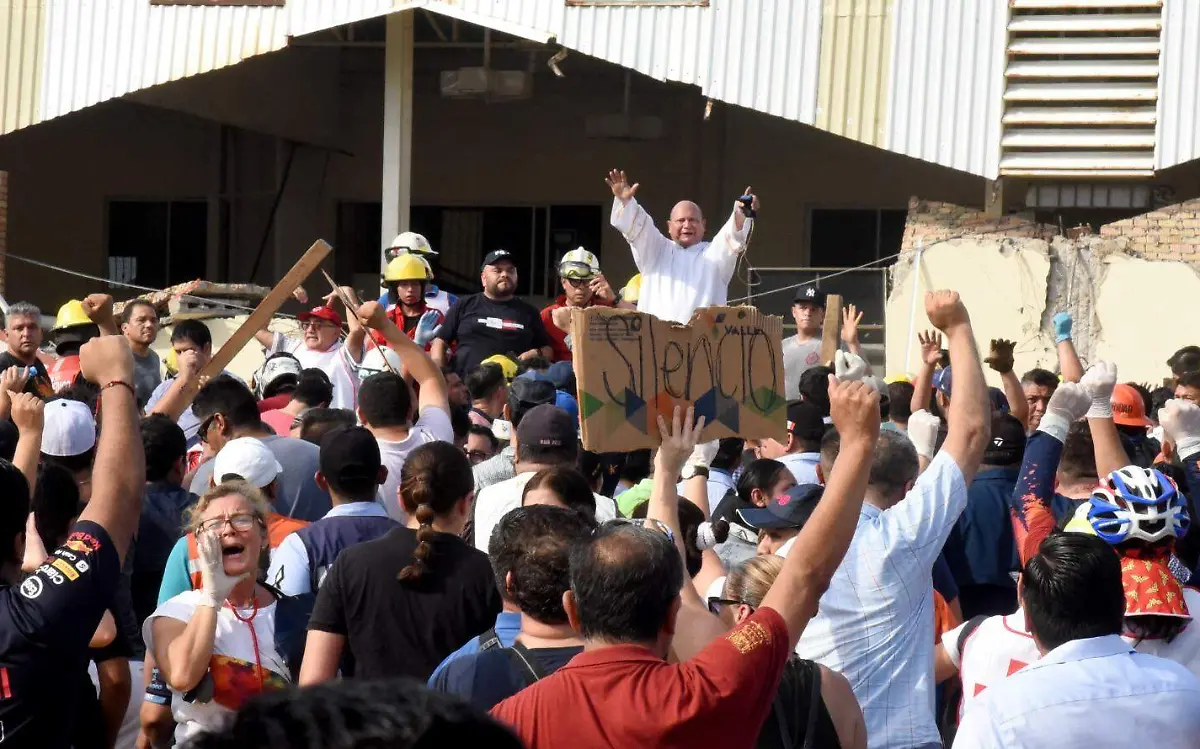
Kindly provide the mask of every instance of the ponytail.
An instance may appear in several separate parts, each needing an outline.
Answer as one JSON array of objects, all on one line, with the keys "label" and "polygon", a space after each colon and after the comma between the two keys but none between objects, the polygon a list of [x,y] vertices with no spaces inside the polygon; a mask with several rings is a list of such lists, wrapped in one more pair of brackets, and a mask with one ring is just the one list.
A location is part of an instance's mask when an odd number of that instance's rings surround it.
[{"label": "ponytail", "polygon": [[396,579],[408,583],[416,582],[432,571],[432,558],[434,554],[434,543],[438,535],[433,526],[436,519],[450,512],[459,501],[471,494],[475,485],[470,464],[463,452],[449,443],[437,441],[423,444],[410,453],[402,469],[399,493],[403,508],[418,522],[417,545],[413,554],[413,562],[400,570]]}]

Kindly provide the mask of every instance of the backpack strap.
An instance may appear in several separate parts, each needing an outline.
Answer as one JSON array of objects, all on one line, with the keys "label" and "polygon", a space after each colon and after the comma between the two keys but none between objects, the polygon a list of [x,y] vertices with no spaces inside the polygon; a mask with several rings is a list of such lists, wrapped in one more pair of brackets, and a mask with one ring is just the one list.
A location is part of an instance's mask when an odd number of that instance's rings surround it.
[{"label": "backpack strap", "polygon": [[969,619],[963,626],[962,631],[958,640],[958,656],[960,663],[965,649],[965,646],[969,638],[980,625],[989,617],[985,614],[980,614]]},{"label": "backpack strap", "polygon": [[512,647],[507,649],[510,659],[521,666],[525,673],[525,686],[528,686],[548,676],[538,662],[535,656],[519,641],[515,641]]},{"label": "backpack strap", "polygon": [[815,739],[816,725],[821,705],[821,674],[819,665],[815,662],[809,660],[808,665],[810,672],[810,699],[805,732],[805,738],[801,749],[812,749]]},{"label": "backpack strap", "polygon": [[503,646],[493,626],[477,637],[480,644],[479,652],[490,650],[503,647]]}]

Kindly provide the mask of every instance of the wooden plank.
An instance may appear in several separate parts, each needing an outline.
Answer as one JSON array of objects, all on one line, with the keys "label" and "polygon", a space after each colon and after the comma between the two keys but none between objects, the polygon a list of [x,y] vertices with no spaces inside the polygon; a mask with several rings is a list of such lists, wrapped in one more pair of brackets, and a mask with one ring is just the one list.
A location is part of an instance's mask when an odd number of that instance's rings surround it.
[{"label": "wooden plank", "polygon": [[242,324],[216,353],[201,371],[201,378],[216,376],[224,370],[242,348],[250,342],[258,331],[264,328],[279,309],[291,296],[296,287],[302,284],[332,250],[331,246],[323,240],[318,239],[271,290]]},{"label": "wooden plank", "polygon": [[840,295],[831,294],[827,296],[822,331],[822,341],[820,351],[820,363],[830,365],[840,344],[840,327],[842,311],[842,299]]}]

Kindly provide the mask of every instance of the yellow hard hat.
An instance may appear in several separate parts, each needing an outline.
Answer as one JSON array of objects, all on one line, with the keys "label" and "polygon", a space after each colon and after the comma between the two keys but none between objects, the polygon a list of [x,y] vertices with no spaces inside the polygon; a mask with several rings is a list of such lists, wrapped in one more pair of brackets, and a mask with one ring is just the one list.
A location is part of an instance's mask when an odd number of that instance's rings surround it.
[{"label": "yellow hard hat", "polygon": [[410,280],[427,281],[431,277],[427,263],[424,259],[414,254],[404,253],[389,262],[385,269],[384,276],[384,281],[389,283]]},{"label": "yellow hard hat", "polygon": [[177,355],[173,347],[168,352],[164,363],[168,376],[173,376],[178,373],[178,366]]},{"label": "yellow hard hat", "polygon": [[885,384],[906,383],[911,384],[911,378],[906,374],[900,373],[902,374],[895,374],[885,378]]},{"label": "yellow hard hat", "polygon": [[56,319],[54,330],[59,330],[70,327],[81,325],[89,325],[93,323],[84,310],[80,300],[70,300],[59,308]]},{"label": "yellow hard hat", "polygon": [[635,303],[639,300],[642,277],[639,273],[631,277],[626,285],[620,292],[622,300],[625,301]]},{"label": "yellow hard hat", "polygon": [[510,357],[499,354],[487,358],[480,364],[496,364],[501,368],[507,381],[511,381],[517,376],[518,366]]}]

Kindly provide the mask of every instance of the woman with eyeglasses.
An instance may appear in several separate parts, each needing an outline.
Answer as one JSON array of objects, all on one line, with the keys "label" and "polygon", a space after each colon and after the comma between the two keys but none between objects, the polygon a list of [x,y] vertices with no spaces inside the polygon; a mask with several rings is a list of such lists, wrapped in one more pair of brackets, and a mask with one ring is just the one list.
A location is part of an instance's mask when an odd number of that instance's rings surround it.
[{"label": "woman with eyeglasses", "polygon": [[268,547],[266,518],[269,506],[263,493],[244,481],[230,481],[217,486],[201,497],[189,514],[188,530],[197,537],[202,588],[178,594],[158,607],[144,624],[143,635],[170,691],[178,744],[206,730],[216,729],[251,696],[286,688],[291,680],[288,663],[276,646],[277,595],[257,581],[261,560]]},{"label": "woman with eyeglasses", "polygon": [[[847,679],[843,676],[811,661],[801,659],[793,653],[786,664],[770,713],[764,722],[757,744],[758,749],[791,749],[795,747],[812,747],[822,749],[864,749],[867,745],[863,713]],[[783,568],[784,559],[772,554],[749,559],[731,570],[726,578],[721,597],[708,598],[709,608],[734,628],[752,615]]]}]

